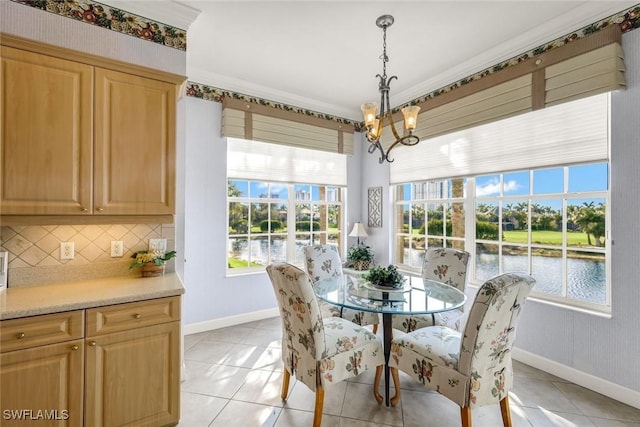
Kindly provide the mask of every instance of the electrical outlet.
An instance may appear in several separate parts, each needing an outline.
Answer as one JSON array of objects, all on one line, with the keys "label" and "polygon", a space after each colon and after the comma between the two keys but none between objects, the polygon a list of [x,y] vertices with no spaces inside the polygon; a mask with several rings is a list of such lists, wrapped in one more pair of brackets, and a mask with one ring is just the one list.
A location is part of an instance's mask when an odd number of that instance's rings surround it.
[{"label": "electrical outlet", "polygon": [[69,260],[74,259],[75,255],[74,244],[74,242],[61,242],[60,245],[60,259],[63,260]]},{"label": "electrical outlet", "polygon": [[167,239],[149,239],[149,251],[155,251],[166,252],[167,243]]},{"label": "electrical outlet", "polygon": [[124,252],[124,248],[123,241],[111,241],[111,257],[122,257]]}]

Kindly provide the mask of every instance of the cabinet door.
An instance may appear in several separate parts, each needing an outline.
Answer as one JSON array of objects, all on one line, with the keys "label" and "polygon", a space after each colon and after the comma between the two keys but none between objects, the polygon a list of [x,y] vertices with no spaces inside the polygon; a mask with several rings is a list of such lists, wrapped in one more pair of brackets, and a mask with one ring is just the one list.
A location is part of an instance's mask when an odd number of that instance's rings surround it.
[{"label": "cabinet door", "polygon": [[3,215],[16,214],[90,214],[92,206],[92,140],[93,67],[83,64],[2,46],[1,51],[1,73],[0,107],[1,115],[0,160],[0,204]]},{"label": "cabinet door", "polygon": [[176,86],[168,83],[109,70],[96,68],[96,103],[94,177],[95,214],[174,214],[175,172],[175,132]]},{"label": "cabinet door", "polygon": [[94,427],[131,425],[142,426],[153,426],[176,425],[179,419],[180,355],[180,331],[179,322],[171,322],[87,339],[85,425]]},{"label": "cabinet door", "polygon": [[83,426],[83,378],[84,340],[71,341],[0,354],[0,409],[3,427],[32,425],[43,426]]}]

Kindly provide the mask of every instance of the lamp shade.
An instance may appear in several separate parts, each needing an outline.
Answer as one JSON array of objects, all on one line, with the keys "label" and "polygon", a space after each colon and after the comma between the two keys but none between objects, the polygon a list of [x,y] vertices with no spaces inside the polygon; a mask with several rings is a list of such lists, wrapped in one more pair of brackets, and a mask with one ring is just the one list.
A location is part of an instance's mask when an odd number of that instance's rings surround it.
[{"label": "lamp shade", "polygon": [[349,237],[359,237],[357,238],[364,237],[368,237],[368,235],[365,228],[363,224],[359,222],[356,222],[353,227],[352,231],[350,232]]}]

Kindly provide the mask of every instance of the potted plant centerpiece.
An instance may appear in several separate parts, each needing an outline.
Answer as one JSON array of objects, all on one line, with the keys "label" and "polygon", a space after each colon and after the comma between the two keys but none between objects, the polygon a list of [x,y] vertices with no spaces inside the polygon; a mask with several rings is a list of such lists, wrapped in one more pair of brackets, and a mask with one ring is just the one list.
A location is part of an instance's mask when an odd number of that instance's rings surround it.
[{"label": "potted plant centerpiece", "polygon": [[131,256],[134,260],[130,265],[129,269],[136,268],[140,268],[142,277],[152,277],[162,275],[164,272],[166,262],[177,255],[175,251],[164,252],[162,251],[145,251],[137,251]]},{"label": "potted plant centerpiece", "polygon": [[394,265],[390,265],[387,267],[373,267],[369,272],[362,275],[362,277],[374,286],[385,288],[398,289],[403,287],[405,278],[398,271]]},{"label": "potted plant centerpiece", "polygon": [[367,270],[372,266],[374,258],[374,254],[370,247],[360,244],[350,248],[347,254],[347,258],[349,262],[349,266],[358,271]]}]

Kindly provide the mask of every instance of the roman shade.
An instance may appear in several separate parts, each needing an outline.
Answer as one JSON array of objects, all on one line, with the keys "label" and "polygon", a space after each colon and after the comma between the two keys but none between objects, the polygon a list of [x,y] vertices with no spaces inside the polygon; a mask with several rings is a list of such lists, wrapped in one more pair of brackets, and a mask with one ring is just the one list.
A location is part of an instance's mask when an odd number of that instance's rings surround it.
[{"label": "roman shade", "polygon": [[607,160],[609,151],[609,93],[604,93],[497,121],[428,139],[413,147],[394,151],[395,161],[390,164],[390,184],[485,174],[499,172],[521,170],[565,164]]},{"label": "roman shade", "polygon": [[227,174],[230,179],[243,179],[274,182],[345,186],[347,181],[346,155],[285,145],[231,138],[227,138]]},{"label": "roman shade", "polygon": [[291,111],[287,111],[264,105],[256,104],[235,99],[224,98],[223,102],[222,123],[222,136],[252,140],[337,153],[353,154],[353,138],[354,126],[348,124]]},{"label": "roman shade", "polygon": [[[622,89],[626,86],[624,59],[621,43],[621,29],[615,25],[583,38],[568,42],[564,46],[547,51],[477,80],[473,80],[455,89],[418,103],[422,110],[418,117],[418,126],[414,132],[422,141],[442,135],[501,120],[520,114],[614,90]],[[386,128],[381,142],[386,150],[393,141],[391,131]],[[401,147],[391,152],[391,158],[399,158],[401,151],[415,150]],[[403,129],[400,114],[395,114],[396,129]]]},{"label": "roman shade", "polygon": [[617,42],[545,68],[545,106],[554,105],[576,99],[581,98],[608,91],[620,89],[625,86],[625,68],[622,47]]}]

